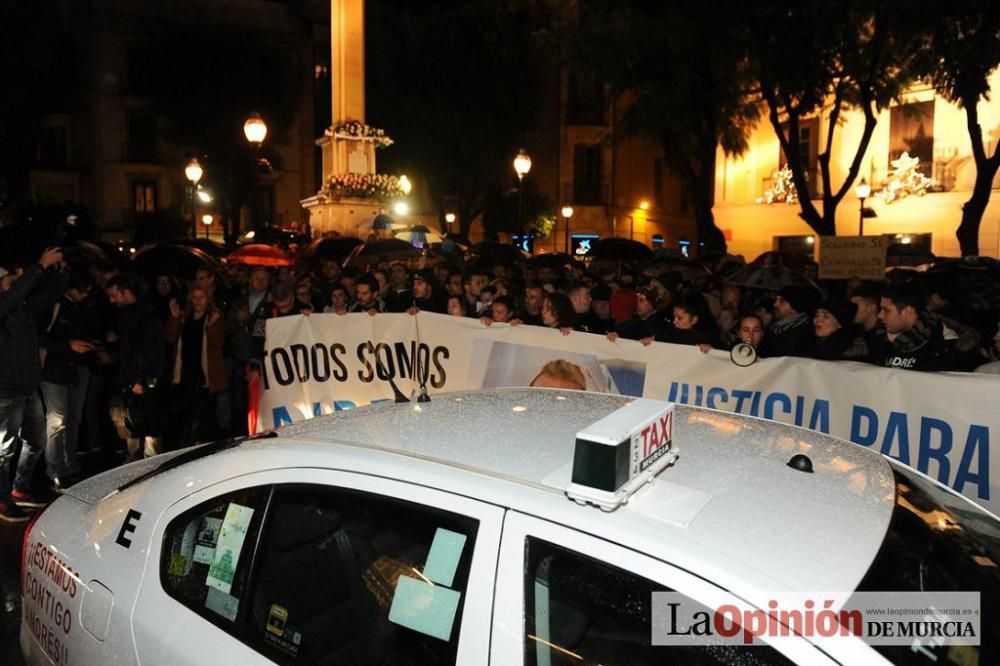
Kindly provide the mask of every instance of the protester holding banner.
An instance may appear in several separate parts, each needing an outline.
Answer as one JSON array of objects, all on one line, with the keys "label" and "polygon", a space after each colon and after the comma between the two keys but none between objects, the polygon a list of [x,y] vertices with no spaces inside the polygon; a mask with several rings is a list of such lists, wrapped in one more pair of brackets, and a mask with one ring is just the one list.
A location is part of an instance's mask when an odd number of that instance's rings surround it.
[{"label": "protester holding banner", "polygon": [[841,360],[851,348],[857,335],[857,330],[854,318],[857,306],[849,301],[828,300],[819,304],[815,310],[812,319],[814,334],[808,346],[808,357],[820,360]]},{"label": "protester holding banner", "polygon": [[926,296],[918,286],[906,284],[889,287],[884,293],[881,300],[880,319],[885,327],[885,335],[878,338],[870,352],[869,361],[881,366],[927,371],[957,370],[953,349],[944,338],[943,325],[928,314],[925,308]]},{"label": "protester holding banner", "polygon": [[807,356],[809,345],[813,335],[810,316],[821,296],[815,289],[805,286],[788,286],[779,290],[773,301],[776,320],[770,327],[766,343],[759,350],[762,356],[768,357],[785,356]]}]

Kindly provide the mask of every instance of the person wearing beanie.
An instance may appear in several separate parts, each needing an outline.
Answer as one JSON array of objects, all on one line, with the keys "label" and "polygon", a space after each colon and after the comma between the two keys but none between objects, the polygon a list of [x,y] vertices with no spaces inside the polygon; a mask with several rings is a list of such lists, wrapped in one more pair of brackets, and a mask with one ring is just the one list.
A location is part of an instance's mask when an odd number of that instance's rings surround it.
[{"label": "person wearing beanie", "polygon": [[809,347],[809,357],[820,360],[841,360],[852,346],[857,333],[854,319],[857,309],[857,305],[849,301],[827,300],[820,303],[815,309],[812,320],[814,334]]},{"label": "person wearing beanie", "polygon": [[810,322],[809,316],[819,301],[819,293],[811,287],[803,286],[786,286],[779,291],[774,300],[774,308],[776,317],[760,350],[761,357],[794,356],[808,356],[813,332]]},{"label": "person wearing beanie", "polygon": [[616,325],[611,313],[610,301],[612,293],[610,288],[604,284],[599,284],[591,289],[591,307],[587,317],[588,331],[597,334],[606,334],[615,330]]}]

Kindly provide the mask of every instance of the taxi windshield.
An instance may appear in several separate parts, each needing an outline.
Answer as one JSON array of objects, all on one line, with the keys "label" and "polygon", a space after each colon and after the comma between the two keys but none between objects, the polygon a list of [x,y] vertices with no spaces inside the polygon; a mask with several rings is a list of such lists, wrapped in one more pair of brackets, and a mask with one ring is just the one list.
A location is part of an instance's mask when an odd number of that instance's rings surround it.
[{"label": "taxi windshield", "polygon": [[895,505],[884,540],[869,569],[857,589],[863,592],[899,591],[910,592],[940,592],[977,591],[981,593],[982,633],[981,646],[938,645],[916,651],[910,646],[874,646],[876,650],[894,664],[981,664],[994,663],[1000,646],[1000,623],[996,619],[1000,614],[1000,520],[924,477],[890,461],[896,484]]}]

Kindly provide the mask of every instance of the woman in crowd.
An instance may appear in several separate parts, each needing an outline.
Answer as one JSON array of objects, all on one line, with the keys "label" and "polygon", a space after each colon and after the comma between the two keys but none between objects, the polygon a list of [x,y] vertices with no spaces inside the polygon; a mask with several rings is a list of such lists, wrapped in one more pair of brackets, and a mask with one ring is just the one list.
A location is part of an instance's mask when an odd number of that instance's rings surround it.
[{"label": "woman in crowd", "polygon": [[190,290],[188,307],[182,311],[176,301],[171,302],[171,315],[165,330],[167,342],[173,346],[173,371],[172,375],[173,399],[171,406],[176,417],[173,421],[177,427],[174,437],[174,445],[184,447],[209,440],[218,435],[219,427],[216,416],[216,402],[218,395],[229,390],[229,375],[224,365],[223,351],[225,332],[225,319],[219,309],[214,306],[209,295],[203,288],[196,286]]},{"label": "woman in crowd", "polygon": [[546,295],[542,304],[541,314],[543,325],[550,328],[558,328],[563,335],[569,335],[573,328],[575,313],[571,301],[564,293],[554,292]]},{"label": "woman in crowd", "polygon": [[814,336],[810,342],[807,352],[808,357],[820,360],[842,360],[851,348],[856,337],[855,333],[854,316],[858,308],[854,302],[825,300],[815,309],[812,320],[814,332]]},{"label": "woman in crowd", "polygon": [[337,284],[331,289],[329,297],[332,303],[322,310],[326,313],[334,313],[344,315],[348,313],[348,304],[349,300],[347,291],[344,286]]},{"label": "woman in crowd", "polygon": [[688,291],[682,294],[674,301],[672,326],[666,329],[658,339],[669,343],[700,346],[704,352],[708,349],[720,346],[716,329],[717,325],[709,310],[708,305],[700,293]]}]

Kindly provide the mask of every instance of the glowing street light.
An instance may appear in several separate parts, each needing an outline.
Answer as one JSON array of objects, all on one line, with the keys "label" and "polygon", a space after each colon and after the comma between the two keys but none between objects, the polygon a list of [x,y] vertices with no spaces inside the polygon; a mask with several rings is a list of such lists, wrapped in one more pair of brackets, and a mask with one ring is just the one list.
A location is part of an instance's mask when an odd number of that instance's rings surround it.
[{"label": "glowing street light", "polygon": [[455,213],[450,212],[445,214],[445,220],[448,225],[449,225],[455,222],[457,218]]},{"label": "glowing street light", "polygon": [[518,222],[519,240],[523,248],[524,238],[523,215],[523,177],[529,173],[532,165],[531,158],[523,148],[521,148],[513,161],[513,167],[519,180],[518,191]]},{"label": "glowing street light", "polygon": [[855,188],[855,193],[858,198],[860,203],[859,212],[859,236],[863,236],[863,227],[865,215],[864,200],[870,196],[871,192],[871,188],[864,177],[861,180]]},{"label": "glowing street light", "polygon": [[640,209],[645,211],[649,209],[650,207],[649,201],[644,199],[640,202],[639,207]]},{"label": "glowing street light", "polygon": [[412,184],[406,175],[401,175],[399,179],[399,184],[400,188],[404,195],[409,195],[412,189]]},{"label": "glowing street light", "polygon": [[193,157],[184,168],[184,172],[186,177],[193,185],[197,185],[203,175],[203,169],[196,157]]},{"label": "glowing street light", "polygon": [[561,214],[565,222],[565,251],[568,255],[570,251],[570,219],[573,215],[574,211],[570,205],[564,205],[561,209]]},{"label": "glowing street light", "polygon": [[258,164],[260,148],[267,134],[268,128],[258,112],[252,112],[244,124],[244,133],[247,140],[256,151],[253,162],[253,190],[250,197],[250,217],[251,225],[255,230],[259,225],[258,215],[258,196],[259,182]]},{"label": "glowing street light", "polygon": [[258,147],[262,144],[267,134],[268,128],[258,112],[252,112],[244,124],[244,133],[246,138],[249,143]]},{"label": "glowing street light", "polygon": [[406,216],[409,212],[409,206],[407,202],[403,201],[398,201],[393,204],[393,212],[398,216]]}]

